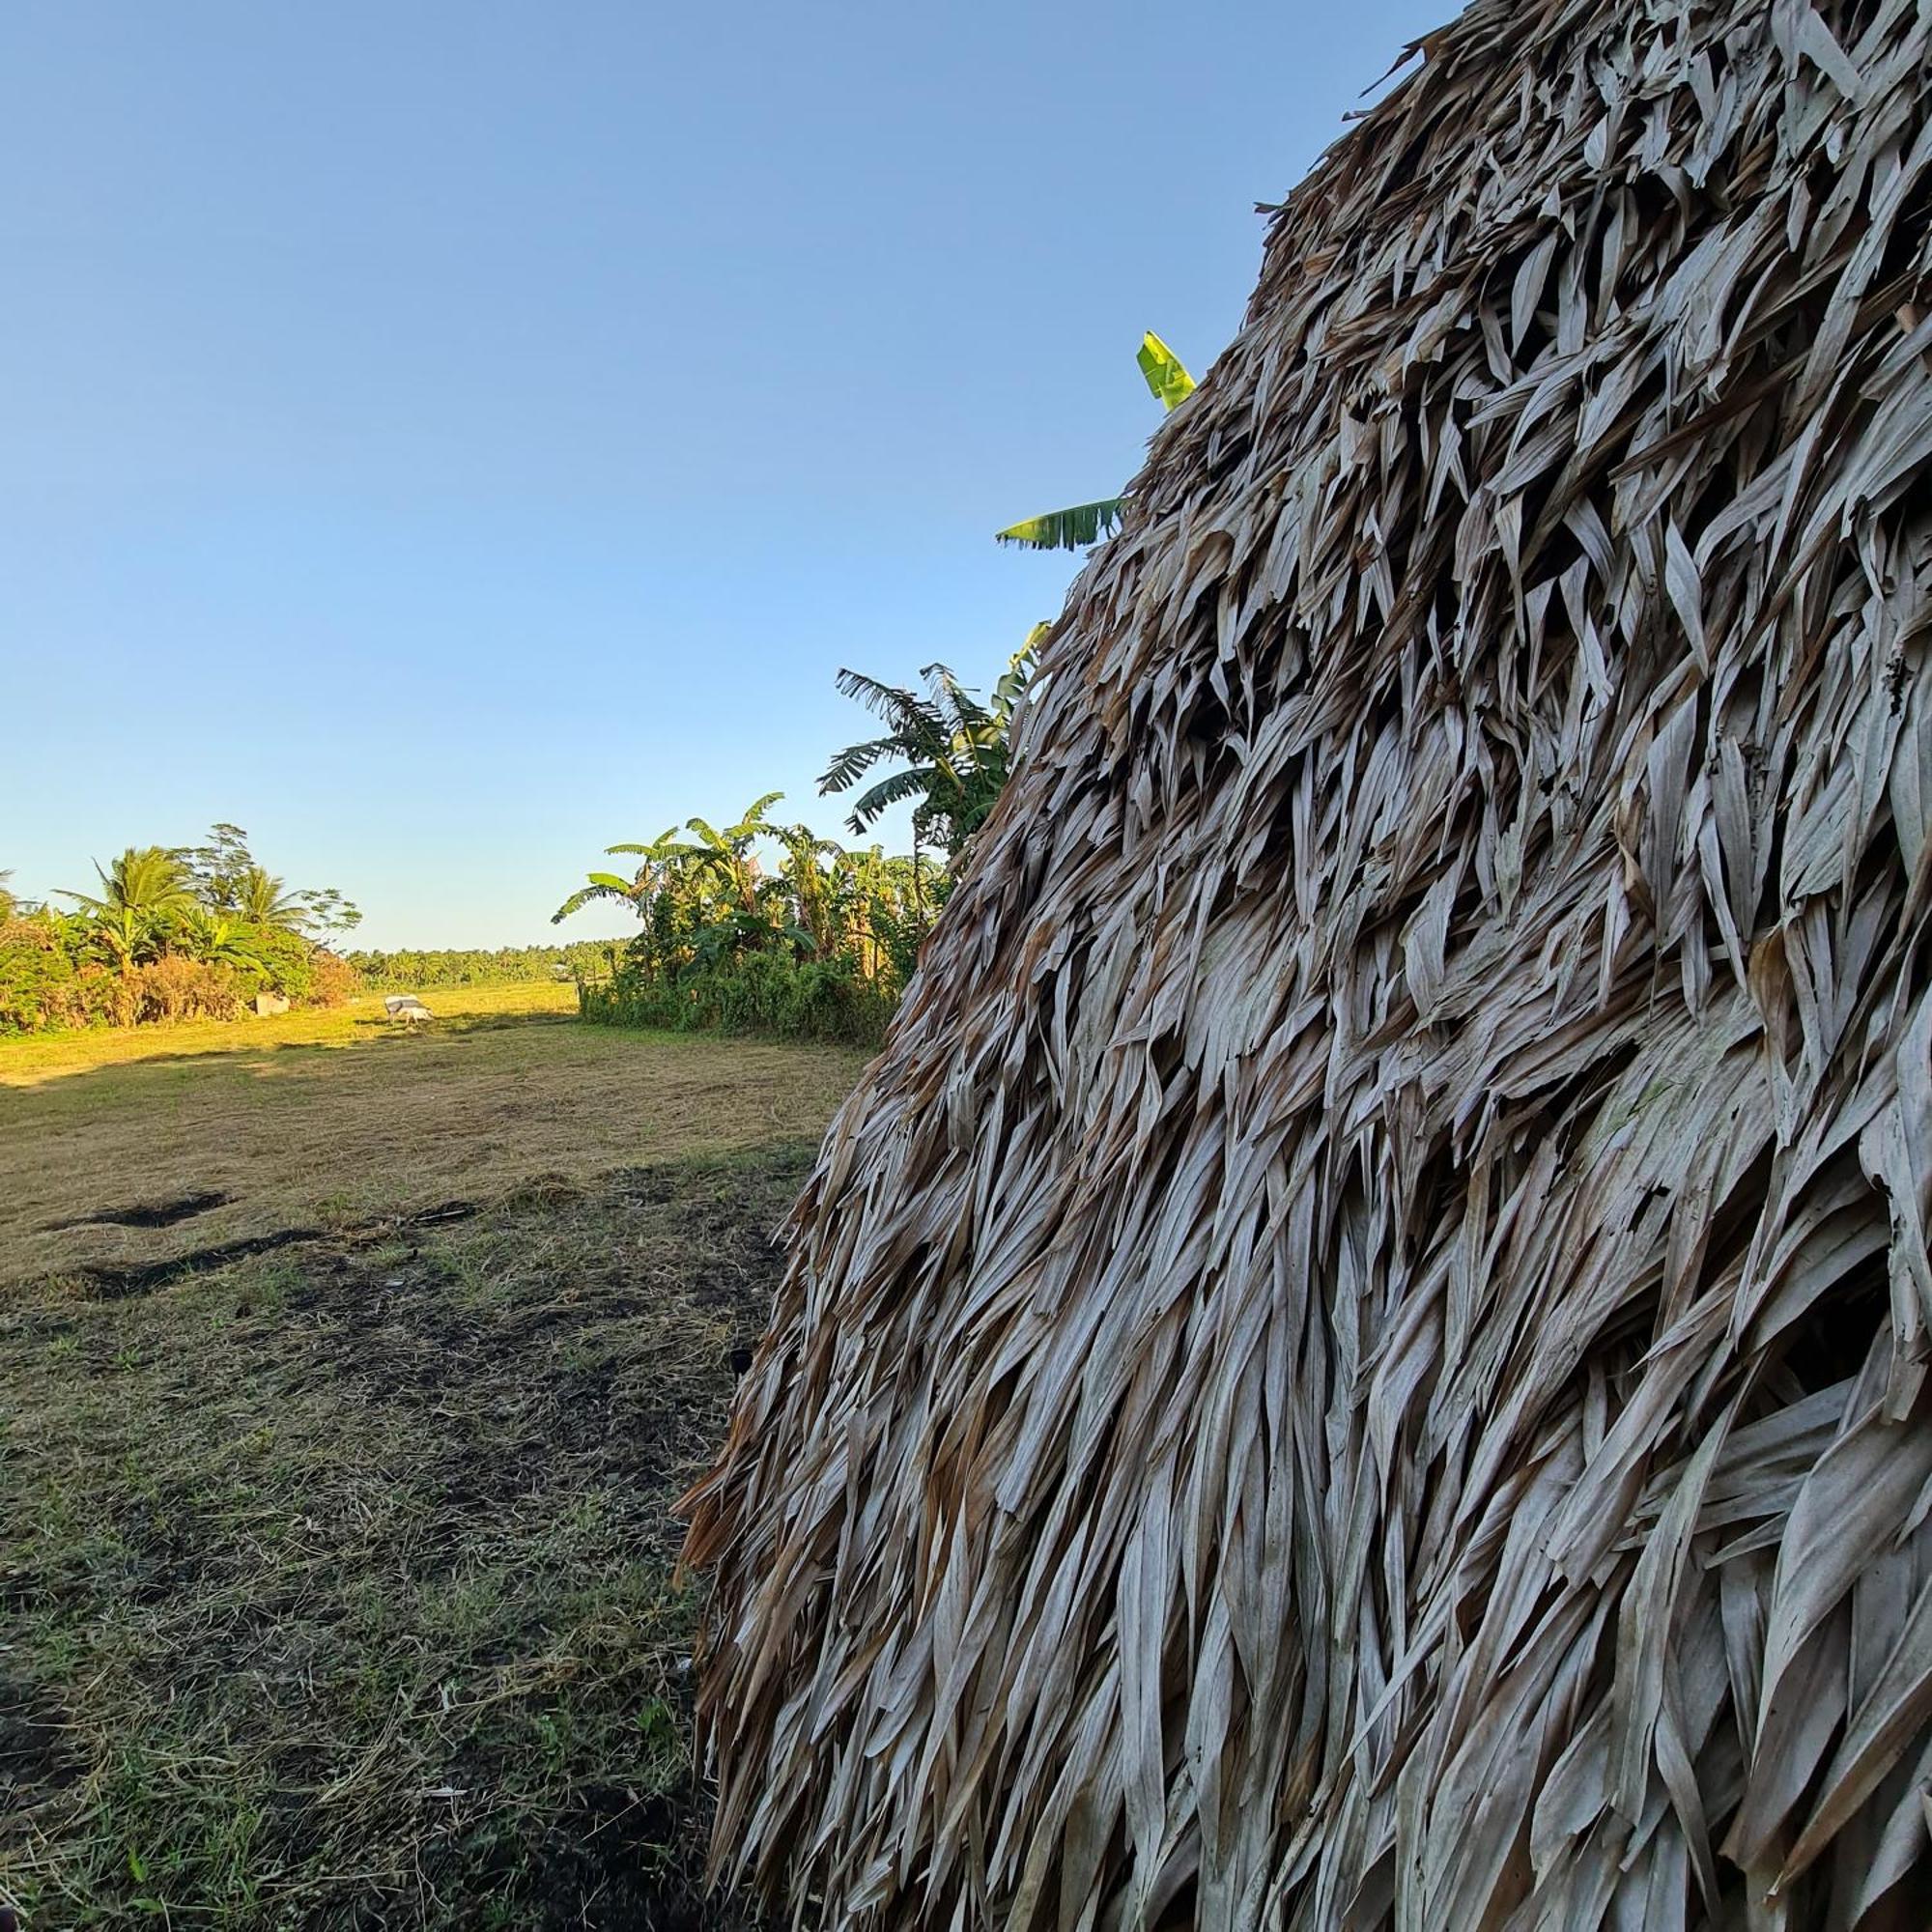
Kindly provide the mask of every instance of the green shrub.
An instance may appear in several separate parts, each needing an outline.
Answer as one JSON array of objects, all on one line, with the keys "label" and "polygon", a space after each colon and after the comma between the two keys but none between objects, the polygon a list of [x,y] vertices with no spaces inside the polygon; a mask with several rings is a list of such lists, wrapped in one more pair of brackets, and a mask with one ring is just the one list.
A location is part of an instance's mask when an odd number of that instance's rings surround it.
[{"label": "green shrub", "polygon": [[111,1017],[112,994],[101,982],[106,977],[99,967],[86,967],[69,923],[57,914],[0,920],[0,1037],[94,1024]]},{"label": "green shrub", "polygon": [[657,973],[634,959],[609,980],[580,982],[580,1009],[584,1019],[613,1025],[763,1035],[781,1038],[869,1045],[880,1042],[896,1002],[896,991],[862,977],[848,960],[823,961],[773,950],[741,953],[709,966],[695,965],[675,973]]}]

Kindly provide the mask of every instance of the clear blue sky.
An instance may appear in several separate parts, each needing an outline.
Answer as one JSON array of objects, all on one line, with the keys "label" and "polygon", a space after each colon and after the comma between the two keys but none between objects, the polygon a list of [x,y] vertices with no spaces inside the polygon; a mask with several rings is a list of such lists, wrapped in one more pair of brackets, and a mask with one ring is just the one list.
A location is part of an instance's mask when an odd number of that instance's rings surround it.
[{"label": "clear blue sky", "polygon": [[[131,842],[186,842],[227,818],[296,886],[337,884],[366,909],[361,944],[501,944],[552,937],[547,916],[608,844],[782,788],[790,813],[835,832],[842,811],[812,781],[867,719],[832,690],[840,664],[901,678],[938,658],[983,683],[1064,594],[1074,561],[996,550],[997,526],[1122,483],[1157,419],[1131,357],[1151,326],[1201,372],[1236,329],[1260,259],[1258,201],[1281,198],[1405,43],[1453,12],[1451,1],[1086,10],[1004,4],[658,5],[582,0],[296,5],[10,0],[0,24],[0,863],[30,895],[88,881],[91,862]],[[585,913],[556,932],[594,937],[624,923]]]}]

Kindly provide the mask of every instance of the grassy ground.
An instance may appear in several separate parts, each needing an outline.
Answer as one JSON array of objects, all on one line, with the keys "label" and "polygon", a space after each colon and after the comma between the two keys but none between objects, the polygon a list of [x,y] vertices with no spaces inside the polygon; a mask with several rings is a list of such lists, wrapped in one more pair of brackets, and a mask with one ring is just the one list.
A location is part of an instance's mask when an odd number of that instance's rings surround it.
[{"label": "grassy ground", "polygon": [[[335,1020],[348,1051],[267,1032],[154,1062],[0,1064],[0,1199],[28,1186],[41,1206],[7,1205],[0,1336],[0,1896],[32,1931],[140,1923],[188,1927],[733,1927],[730,1903],[701,1898],[702,1800],[691,1776],[686,1665],[696,1605],[672,1585],[670,1503],[717,1442],[740,1354],[761,1326],[777,1264],[765,1238],[801,1179],[813,1136],[853,1065],[849,1056],[619,1034],[473,1009],[436,1037],[389,1041]],[[118,1229],[138,1251],[103,1256],[87,1227],[49,1231],[41,1222],[199,1187],[235,1196],[163,1229]],[[289,1235],[339,1195],[322,1232],[221,1258],[236,1238]],[[558,1106],[504,1127],[500,1110],[515,1096]],[[429,1179],[390,1166],[417,1147]]]},{"label": "grassy ground", "polygon": [[441,1206],[487,1200],[534,1176],[581,1179],[621,1165],[816,1136],[861,1063],[853,1052],[587,1028],[576,1024],[573,988],[537,985],[454,990],[431,1000],[439,1019],[416,1034],[393,1027],[376,997],[332,1011],[238,1023],[88,1033],[43,1041],[0,1042],[0,1282],[66,1274],[106,1285],[300,1232],[330,1234]]}]

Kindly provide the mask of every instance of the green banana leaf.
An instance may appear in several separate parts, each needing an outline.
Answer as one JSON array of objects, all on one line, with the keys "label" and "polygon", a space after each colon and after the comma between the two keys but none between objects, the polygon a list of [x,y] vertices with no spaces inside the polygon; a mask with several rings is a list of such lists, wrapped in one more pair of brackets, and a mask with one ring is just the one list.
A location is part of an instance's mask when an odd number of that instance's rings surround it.
[{"label": "green banana leaf", "polygon": [[1082,550],[1112,534],[1120,526],[1122,511],[1122,498],[1116,497],[1047,513],[1024,521],[996,533],[996,540],[1002,544],[1039,550]]},{"label": "green banana leaf", "polygon": [[1170,412],[1196,388],[1195,380],[1174,353],[1156,333],[1147,331],[1136,358],[1151,392]]}]

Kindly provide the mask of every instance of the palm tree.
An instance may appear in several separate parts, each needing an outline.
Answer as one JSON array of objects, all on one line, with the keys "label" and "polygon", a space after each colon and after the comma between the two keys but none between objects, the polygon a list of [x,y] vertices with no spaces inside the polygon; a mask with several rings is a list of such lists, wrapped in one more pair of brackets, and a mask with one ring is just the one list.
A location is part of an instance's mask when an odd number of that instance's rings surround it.
[{"label": "palm tree", "polygon": [[861,837],[895,804],[912,800],[915,843],[937,844],[955,854],[987,815],[1009,770],[1008,728],[1011,707],[1003,684],[990,705],[982,704],[945,664],[925,666],[926,694],[886,684],[846,668],[838,671],[838,689],[874,712],[889,727],[886,735],[843,748],[819,781],[822,794],[846,792],[877,766],[895,760],[906,760],[906,768],[889,774],[859,795],[847,823]]},{"label": "palm tree", "polygon": [[179,915],[179,932],[191,955],[207,965],[228,966],[244,972],[265,972],[268,967],[256,940],[259,925],[195,903]]},{"label": "palm tree", "polygon": [[251,863],[235,877],[232,888],[232,905],[227,908],[259,926],[295,933],[303,927],[309,909],[304,896],[285,890],[285,880],[270,873],[259,864]]},{"label": "palm tree", "polygon": [[62,888],[62,894],[93,911],[122,908],[157,914],[181,907],[192,900],[191,883],[180,851],[152,845],[144,848],[128,847],[103,869],[97,861],[95,868],[101,889],[99,895]]},{"label": "palm tree", "polygon": [[[1033,517],[998,532],[995,540],[1003,544],[1040,550],[1083,550],[1117,530],[1124,511],[1124,497],[1117,496]],[[1196,387],[1194,379],[1161,338],[1148,331],[1136,358],[1151,391],[1166,412],[1173,412]]]},{"label": "palm tree", "polygon": [[170,923],[194,904],[191,881],[180,851],[151,845],[144,848],[128,847],[105,868],[95,864],[100,890],[98,895],[61,888],[61,895],[73,899],[90,920],[92,929],[125,977],[144,957],[153,957],[161,949]]}]

